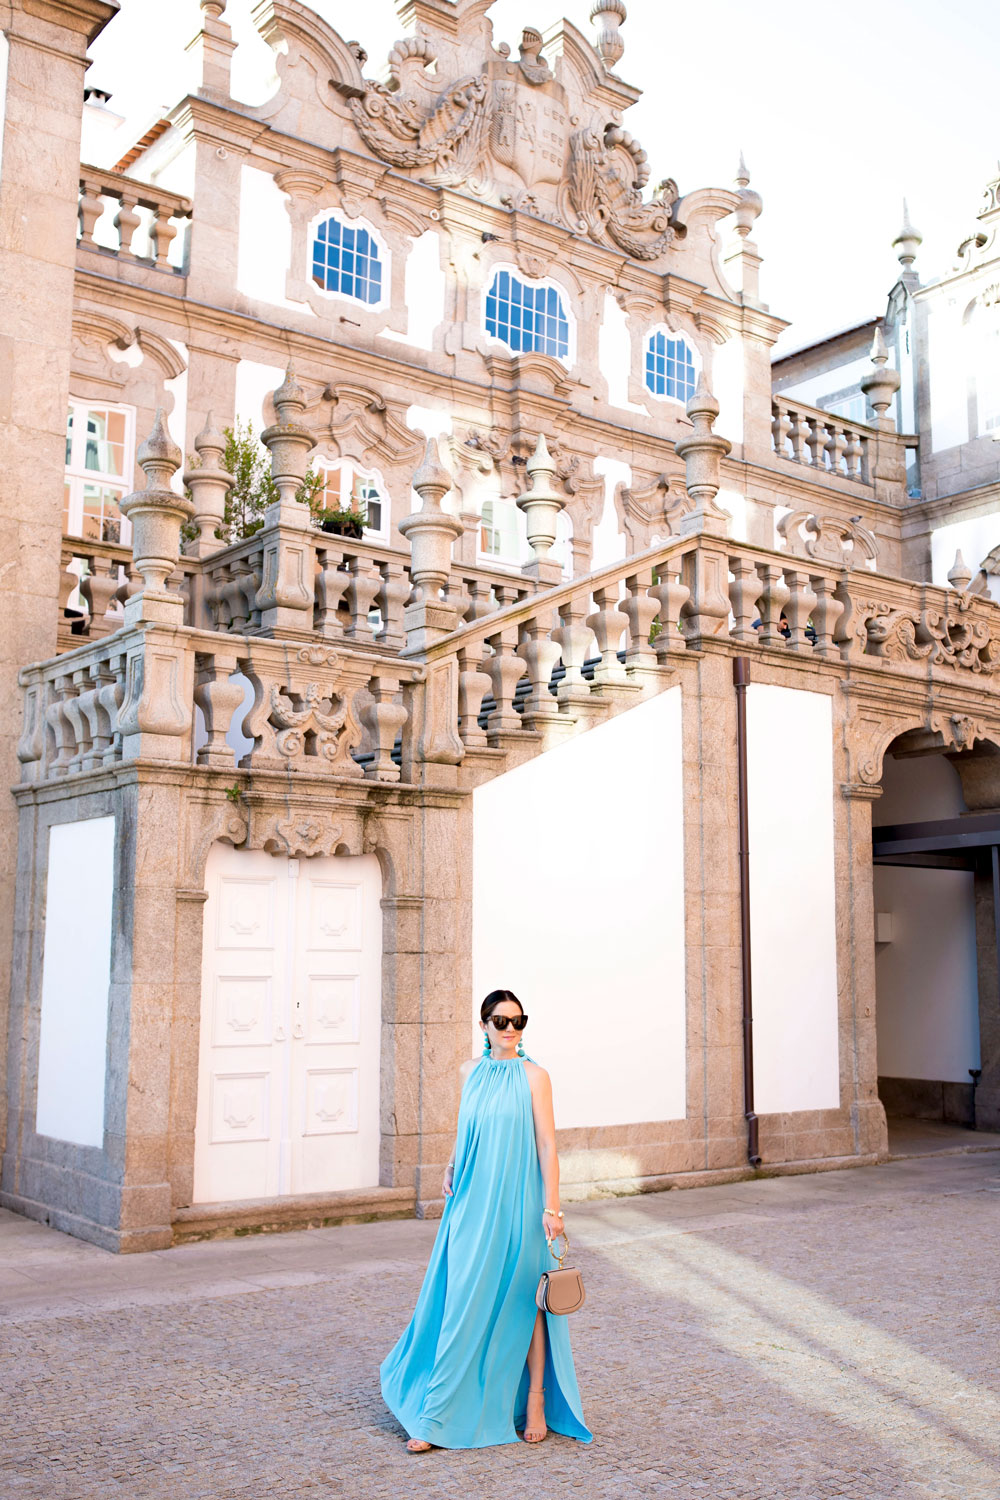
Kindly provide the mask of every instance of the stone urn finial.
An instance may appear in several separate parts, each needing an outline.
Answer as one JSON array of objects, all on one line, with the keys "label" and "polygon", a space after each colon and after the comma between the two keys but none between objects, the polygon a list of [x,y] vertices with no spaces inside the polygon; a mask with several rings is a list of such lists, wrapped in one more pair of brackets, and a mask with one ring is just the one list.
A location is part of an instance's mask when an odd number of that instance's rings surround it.
[{"label": "stone urn finial", "polygon": [[126,626],[142,620],[154,620],[180,624],[183,620],[184,602],[181,595],[167,591],[166,579],[174,571],[179,557],[180,527],[193,513],[193,504],[171,487],[171,481],[181,462],[181,453],[167,431],[161,406],[156,413],[152,430],[137,452],[137,462],[146,475],[145,488],[125,496],[120,503],[120,509],[132,525],[132,549],[136,567],[143,579],[143,589],[129,600],[125,612]]},{"label": "stone urn finial", "polygon": [[916,258],[918,250],[922,242],[922,236],[910,221],[907,200],[903,198],[903,221],[899,232],[892,243],[897,252],[898,259],[903,268],[904,273],[910,272]]},{"label": "stone urn finial", "polygon": [[893,420],[885,415],[901,382],[901,377],[898,371],[888,366],[888,351],[881,327],[876,327],[871,356],[873,369],[861,378],[859,384],[876,414],[876,424],[888,423],[889,428],[894,428]]},{"label": "stone urn finial", "polygon": [[623,0],[594,0],[590,13],[590,20],[596,27],[595,48],[609,72],[619,62],[624,52],[624,41],[620,34],[619,28],[627,18],[627,11]]},{"label": "stone urn finial", "polygon": [[746,238],[763,208],[763,201],[759,193],[750,187],[750,173],[741,150],[735,182],[735,186],[740,203],[735,212],[735,221],[736,233],[742,238]]},{"label": "stone urn finial", "polygon": [[701,533],[723,536],[728,534],[730,515],[716,504],[715,497],[720,486],[720,460],[731,451],[731,442],[714,432],[713,427],[720,410],[719,403],[710,390],[703,372],[699,378],[697,388],[686,404],[686,412],[693,425],[693,432],[675,442],[675,452],[685,460],[687,494],[694,502],[693,509],[681,519],[680,530],[682,535]]},{"label": "stone urn finial", "polygon": [[191,492],[194,510],[194,524],[198,527],[199,536],[188,550],[188,555],[205,557],[219,550],[226,542],[215,534],[224,524],[226,496],[235,481],[223,464],[227,438],[215,428],[213,412],[208,412],[204,428],[193,440],[199,463],[183,472],[183,482]]},{"label": "stone urn finial", "polygon": [[405,613],[408,646],[424,646],[453,628],[456,612],[455,607],[440,597],[447,586],[451,564],[453,543],[463,533],[464,525],[460,518],[442,509],[441,501],[451,487],[451,479],[441,462],[436,438],[428,438],[421,463],[413,476],[412,487],[421,499],[421,508],[399,522],[399,530],[410,542],[413,591]]},{"label": "stone urn finial", "polygon": [[279,501],[267,509],[266,520],[268,526],[275,521],[301,529],[307,529],[310,519],[308,507],[297,503],[296,496],[306,474],[308,453],[315,445],[313,434],[300,420],[306,404],[305,393],[297,381],[290,360],[283,382],[272,395],[277,420],[261,433],[261,440],[270,450],[273,480],[279,493]]},{"label": "stone urn finial", "polygon": [[948,583],[958,592],[966,592],[972,580],[972,573],[964,559],[962,551],[957,549],[954,562],[947,576]]},{"label": "stone urn finial", "polygon": [[518,497],[516,503],[526,516],[528,541],[535,558],[523,569],[544,582],[560,582],[562,567],[548,556],[556,540],[558,515],[565,507],[564,499],[553,490],[552,482],[555,472],[555,463],[550,454],[543,434],[539,434],[535,449],[526,466],[531,488]]}]

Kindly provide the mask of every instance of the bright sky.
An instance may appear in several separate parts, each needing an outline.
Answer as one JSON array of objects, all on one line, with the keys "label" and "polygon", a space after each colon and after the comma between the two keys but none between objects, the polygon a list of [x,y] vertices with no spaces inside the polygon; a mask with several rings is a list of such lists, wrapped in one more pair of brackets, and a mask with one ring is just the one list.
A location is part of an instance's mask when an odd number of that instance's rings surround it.
[{"label": "bright sky", "polygon": [[[1000,138],[997,106],[1000,50],[1000,7],[995,0],[841,0],[790,7],[776,0],[716,0],[672,6],[661,0],[630,0],[619,74],[646,92],[624,123],[650,154],[652,182],[672,175],[683,192],[708,184],[730,185],[741,148],[765,207],[754,233],[763,256],[762,295],[773,311],[793,323],[779,346],[786,349],[881,311],[898,269],[891,243],[900,226],[902,196],[925,239],[916,268],[927,281],[945,272],[975,221],[984,182],[997,172]],[[94,44],[89,82],[111,89],[113,108],[143,126],[179,93],[166,68],[197,28],[197,0],[122,0],[122,13]],[[358,39],[369,53],[368,73],[377,73],[400,30],[392,0],[318,0],[314,7],[348,39]],[[590,0],[497,0],[491,12],[495,37],[516,47],[525,23],[545,29],[563,13],[590,38]],[[250,0],[230,0],[226,17],[242,40],[233,77],[251,78],[270,54],[250,33]]]}]

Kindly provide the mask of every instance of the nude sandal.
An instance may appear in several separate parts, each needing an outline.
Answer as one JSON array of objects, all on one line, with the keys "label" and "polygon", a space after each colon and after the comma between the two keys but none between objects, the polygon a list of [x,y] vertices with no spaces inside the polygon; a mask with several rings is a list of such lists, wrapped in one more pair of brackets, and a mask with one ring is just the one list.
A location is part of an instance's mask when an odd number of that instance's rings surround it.
[{"label": "nude sandal", "polygon": [[[529,1432],[537,1432],[538,1428],[528,1428],[526,1419],[526,1425],[523,1434],[523,1440],[532,1444],[536,1444],[544,1441],[548,1434],[547,1424],[539,1436],[529,1437]],[[533,1390],[529,1388],[528,1395],[537,1394],[544,1394],[545,1388],[544,1387]]]},{"label": "nude sandal", "polygon": [[[407,1452],[414,1453],[421,1453],[432,1450],[433,1445],[428,1442],[415,1438],[409,1438],[405,1446]],[[412,1446],[417,1443],[420,1446]]]}]

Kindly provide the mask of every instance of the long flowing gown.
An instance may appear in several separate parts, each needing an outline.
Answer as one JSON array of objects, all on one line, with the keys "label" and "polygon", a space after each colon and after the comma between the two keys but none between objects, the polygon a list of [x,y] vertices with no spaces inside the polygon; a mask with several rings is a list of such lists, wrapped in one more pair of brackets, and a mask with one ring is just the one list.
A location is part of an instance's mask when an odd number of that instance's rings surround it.
[{"label": "long flowing gown", "polygon": [[[527,1355],[537,1311],[534,1299],[540,1273],[552,1265],[542,1225],[543,1185],[535,1140],[529,1080],[521,1059],[497,1060],[484,1056],[465,1081],[460,1104],[452,1196],[447,1200],[424,1280],[410,1324],[380,1367],[383,1399],[410,1436],[443,1448],[471,1448],[518,1442],[516,1428],[524,1427],[528,1386]],[[547,1341],[544,1382],[546,1424],[555,1431],[588,1443],[592,1437],[584,1422],[572,1356],[567,1316],[545,1314]]]}]

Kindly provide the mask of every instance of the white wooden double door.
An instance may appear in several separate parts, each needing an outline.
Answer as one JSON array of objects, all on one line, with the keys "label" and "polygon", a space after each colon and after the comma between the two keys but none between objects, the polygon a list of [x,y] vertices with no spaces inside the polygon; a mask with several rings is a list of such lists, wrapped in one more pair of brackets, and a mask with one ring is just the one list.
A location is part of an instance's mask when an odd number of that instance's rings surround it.
[{"label": "white wooden double door", "polygon": [[381,878],[376,856],[291,859],[219,844],[213,846],[207,862],[198,1097],[195,1142],[194,1202],[208,1203],[374,1186],[379,1178],[379,1066],[381,1010]]}]

